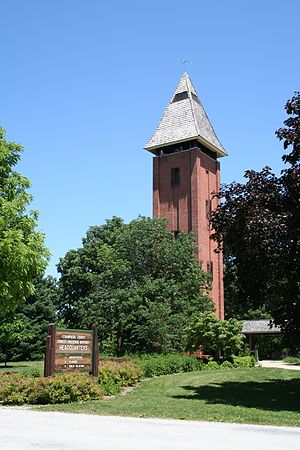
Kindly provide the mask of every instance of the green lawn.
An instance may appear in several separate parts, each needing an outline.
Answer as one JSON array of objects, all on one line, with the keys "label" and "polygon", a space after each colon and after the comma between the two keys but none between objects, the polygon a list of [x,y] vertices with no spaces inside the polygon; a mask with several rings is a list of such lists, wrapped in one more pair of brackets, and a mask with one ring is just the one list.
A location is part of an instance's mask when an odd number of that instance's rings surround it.
[{"label": "green lawn", "polygon": [[300,372],[280,369],[271,369],[253,368],[249,369],[223,370],[194,372],[163,376],[143,381],[138,388],[124,396],[79,404],[71,404],[41,407],[38,408],[49,411],[58,411],[97,414],[102,415],[117,415],[143,417],[153,417],[228,422],[300,426]]},{"label": "green lawn", "polygon": [[6,367],[5,368],[4,363],[0,363],[0,373],[7,372],[16,372],[18,373],[29,372],[33,370],[39,370],[43,376],[44,368],[44,362],[42,361],[23,361],[21,362],[8,362]]}]

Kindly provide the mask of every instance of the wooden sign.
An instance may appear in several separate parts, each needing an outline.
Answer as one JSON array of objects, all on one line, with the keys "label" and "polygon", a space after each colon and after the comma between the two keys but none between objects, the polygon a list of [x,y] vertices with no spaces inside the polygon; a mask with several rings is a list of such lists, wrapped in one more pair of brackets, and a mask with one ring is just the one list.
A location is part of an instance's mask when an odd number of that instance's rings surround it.
[{"label": "wooden sign", "polygon": [[52,376],[53,372],[74,371],[81,371],[88,372],[95,376],[98,376],[98,363],[99,359],[98,352],[98,348],[97,331],[95,325],[92,330],[56,329],[56,324],[49,324],[48,329],[44,373],[45,376]]}]

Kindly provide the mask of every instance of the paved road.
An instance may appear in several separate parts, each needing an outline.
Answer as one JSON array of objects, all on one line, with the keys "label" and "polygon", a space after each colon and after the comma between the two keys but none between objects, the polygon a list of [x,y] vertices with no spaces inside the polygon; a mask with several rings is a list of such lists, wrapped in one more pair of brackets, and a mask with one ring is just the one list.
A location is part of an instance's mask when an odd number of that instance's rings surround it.
[{"label": "paved road", "polygon": [[207,450],[295,450],[300,448],[300,428],[243,425],[205,422],[199,422],[153,419],[144,419],[73,414],[39,412],[15,408],[0,407],[0,450],[99,450]]}]

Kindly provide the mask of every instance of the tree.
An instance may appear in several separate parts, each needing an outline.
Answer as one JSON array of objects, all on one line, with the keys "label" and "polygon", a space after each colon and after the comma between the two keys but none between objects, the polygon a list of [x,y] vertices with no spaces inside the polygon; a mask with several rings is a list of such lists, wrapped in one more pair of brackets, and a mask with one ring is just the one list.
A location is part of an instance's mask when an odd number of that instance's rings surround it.
[{"label": "tree", "polygon": [[20,344],[22,340],[25,341],[31,337],[27,330],[27,323],[23,321],[20,317],[16,317],[11,321],[0,324],[0,361],[3,361],[5,363],[5,367],[7,366],[7,362],[12,360],[14,355],[14,348]]},{"label": "tree", "polygon": [[207,312],[196,315],[187,329],[187,346],[188,350],[197,350],[201,345],[204,347],[205,351],[216,356],[223,354],[223,356],[230,356],[239,353],[242,347],[245,336],[241,333],[242,327],[242,323],[234,319],[224,320],[218,319],[214,314]]},{"label": "tree", "polygon": [[126,224],[119,218],[114,217],[104,225],[91,227],[83,240],[83,246],[77,250],[70,250],[58,264],[58,270],[61,274],[60,283],[61,296],[59,309],[60,315],[70,327],[90,327],[93,322],[97,322],[102,349],[119,354],[127,352],[156,352],[183,349],[184,345],[183,341],[184,329],[191,315],[197,312],[213,309],[211,299],[205,294],[209,282],[207,274],[203,272],[194,257],[195,247],[193,236],[183,233],[179,234],[178,239],[174,241],[173,234],[166,229],[166,220],[145,218],[141,217]]},{"label": "tree", "polygon": [[249,170],[245,172],[246,184],[234,183],[224,186],[218,196],[222,201],[212,215],[212,226],[215,231],[212,236],[224,250],[229,263],[227,268],[235,301],[245,305],[244,310],[260,307],[272,315],[275,324],[280,326],[284,334],[285,342],[291,347],[300,346],[300,285],[299,281],[300,265],[300,101],[300,93],[296,94],[286,105],[286,110],[290,117],[283,123],[287,126],[277,131],[277,137],[284,140],[284,148],[292,147],[291,153],[284,155],[282,160],[291,166],[283,170],[280,177],[276,177],[268,166],[259,172]]},{"label": "tree", "polygon": [[248,320],[271,319],[271,315],[266,308],[265,301],[261,301],[259,306],[256,301],[254,301],[247,296],[247,301],[240,301],[243,299],[242,288],[239,281],[237,270],[236,258],[232,257],[228,252],[225,244],[224,246],[224,302],[225,318],[235,318],[239,320]]},{"label": "tree", "polygon": [[35,229],[37,225],[37,212],[27,210],[32,198],[28,191],[30,184],[29,180],[17,172],[13,170],[20,158],[20,154],[23,150],[21,146],[5,140],[5,131],[0,128],[0,315],[5,316],[15,310],[33,291],[33,278],[42,274],[46,266],[49,251],[44,247],[44,235]]},{"label": "tree", "polygon": [[56,308],[58,293],[57,283],[55,278],[49,276],[44,278],[41,277],[34,280],[34,293],[27,298],[24,304],[18,308],[11,316],[6,317],[5,322],[0,327],[0,361],[37,360],[43,357],[45,350],[48,322],[56,322],[57,318],[56,312]]}]

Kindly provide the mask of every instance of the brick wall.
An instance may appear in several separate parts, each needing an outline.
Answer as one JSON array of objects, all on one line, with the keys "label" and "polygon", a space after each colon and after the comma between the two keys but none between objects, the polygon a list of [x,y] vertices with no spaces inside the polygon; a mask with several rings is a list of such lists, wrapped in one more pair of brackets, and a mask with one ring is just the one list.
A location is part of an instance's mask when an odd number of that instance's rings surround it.
[{"label": "brick wall", "polygon": [[[216,244],[208,238],[212,232],[209,228],[209,210],[215,208],[217,200],[212,200],[212,193],[220,189],[220,164],[197,148],[189,150],[157,157],[153,161],[153,216],[168,218],[168,227],[170,231],[194,231],[197,237],[198,251],[198,258],[204,270],[213,270],[212,289],[209,294],[212,298],[216,308],[216,315],[223,319],[224,315],[223,265],[222,255],[214,252]],[[171,186],[171,170],[175,168],[180,168],[180,184]]]}]

